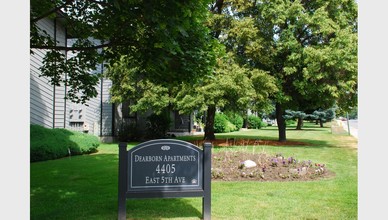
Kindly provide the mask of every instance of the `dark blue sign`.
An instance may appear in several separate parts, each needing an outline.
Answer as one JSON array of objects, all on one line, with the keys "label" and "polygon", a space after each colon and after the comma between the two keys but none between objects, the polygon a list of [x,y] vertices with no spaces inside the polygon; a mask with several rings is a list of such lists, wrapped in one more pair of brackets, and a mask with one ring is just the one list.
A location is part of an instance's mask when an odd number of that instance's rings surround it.
[{"label": "dark blue sign", "polygon": [[127,151],[127,143],[119,143],[119,171],[118,194],[118,219],[122,220],[126,219],[126,199],[147,198],[171,198],[194,197],[202,197],[202,212],[204,220],[210,220],[211,216],[211,143],[204,143],[203,150],[188,142],[170,139],[160,139],[145,142],[138,145]]},{"label": "dark blue sign", "polygon": [[133,148],[128,151],[128,158],[131,158],[128,162],[129,171],[128,180],[128,190],[147,189],[161,189],[165,190],[190,189],[202,189],[202,173],[203,167],[202,150],[195,146],[187,142],[174,141],[168,140],[160,140],[156,141],[148,141]]}]

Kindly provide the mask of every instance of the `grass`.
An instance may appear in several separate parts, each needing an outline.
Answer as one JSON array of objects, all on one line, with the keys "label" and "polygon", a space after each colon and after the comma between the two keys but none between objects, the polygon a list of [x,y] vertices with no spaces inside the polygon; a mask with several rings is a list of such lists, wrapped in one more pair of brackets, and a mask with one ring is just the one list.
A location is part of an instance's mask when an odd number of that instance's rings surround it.
[{"label": "grass", "polygon": [[[358,196],[357,171],[357,140],[347,135],[332,135],[329,127],[321,128],[312,124],[306,124],[305,129],[301,131],[290,129],[286,131],[288,140],[308,142],[309,146],[257,146],[225,148],[214,148],[213,151],[233,150],[264,151],[268,153],[281,153],[286,156],[293,156],[301,160],[310,160],[326,164],[329,169],[337,174],[334,178],[324,180],[305,182],[230,182],[212,181],[212,219],[357,219]],[[30,219],[117,219],[118,151],[118,144],[100,144],[98,153],[90,155],[75,156],[56,160],[32,163],[30,167]],[[127,200],[127,218],[132,219],[200,219],[202,210],[202,198],[182,198],[180,199],[149,199]],[[251,130],[217,135],[217,137],[256,137],[272,139],[277,139],[277,133],[276,126],[258,130]],[[137,143],[131,143],[131,147]]]}]

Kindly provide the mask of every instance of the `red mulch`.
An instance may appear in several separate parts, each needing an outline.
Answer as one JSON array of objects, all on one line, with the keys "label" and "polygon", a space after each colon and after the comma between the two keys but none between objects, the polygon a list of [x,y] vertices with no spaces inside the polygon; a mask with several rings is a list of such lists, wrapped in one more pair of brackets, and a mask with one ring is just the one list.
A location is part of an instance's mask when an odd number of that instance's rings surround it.
[{"label": "red mulch", "polygon": [[[210,141],[205,141],[207,142],[211,142],[213,146],[219,146],[217,147],[228,146],[241,146],[254,145],[252,146],[259,145],[282,146],[300,146],[311,145],[311,144],[303,142],[291,141],[286,141],[282,142],[274,140],[270,140],[250,139],[231,138],[229,139],[218,139]],[[192,141],[188,141],[198,146],[202,146],[204,141],[205,140],[196,140]]]}]

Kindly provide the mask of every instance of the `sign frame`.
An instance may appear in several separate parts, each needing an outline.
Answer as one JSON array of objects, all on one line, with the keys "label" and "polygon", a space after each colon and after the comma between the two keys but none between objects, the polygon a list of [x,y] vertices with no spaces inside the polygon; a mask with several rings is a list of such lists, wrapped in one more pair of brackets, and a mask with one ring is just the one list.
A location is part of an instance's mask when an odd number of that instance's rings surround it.
[{"label": "sign frame", "polygon": [[[144,142],[128,150],[126,142],[119,142],[119,171],[118,194],[118,219],[122,220],[126,219],[126,199],[151,198],[173,198],[196,197],[202,197],[202,211],[203,219],[210,219],[211,213],[211,143],[207,142],[203,143],[203,150],[199,148],[191,143],[184,141],[172,139],[157,139]],[[135,186],[132,180],[136,179],[144,179],[144,169],[148,169],[141,165],[134,166],[133,160],[136,152],[140,153],[142,151],[148,152],[156,155],[142,157],[154,167],[157,162],[161,162],[161,155],[175,159],[182,159],[186,161],[192,160],[196,163],[186,162],[192,165],[197,163],[198,167],[188,166],[192,168],[189,172],[183,171],[187,175],[194,174],[199,176],[194,178],[180,177],[185,180],[181,184],[177,183],[165,184],[158,184],[151,187],[139,184]],[[178,152],[186,152],[188,155],[181,157],[174,155]],[[195,181],[188,185],[185,181],[198,180],[198,185]],[[139,161],[140,155],[135,158]],[[182,172],[182,170],[177,168],[178,172]],[[173,170],[175,171],[175,165]]]}]

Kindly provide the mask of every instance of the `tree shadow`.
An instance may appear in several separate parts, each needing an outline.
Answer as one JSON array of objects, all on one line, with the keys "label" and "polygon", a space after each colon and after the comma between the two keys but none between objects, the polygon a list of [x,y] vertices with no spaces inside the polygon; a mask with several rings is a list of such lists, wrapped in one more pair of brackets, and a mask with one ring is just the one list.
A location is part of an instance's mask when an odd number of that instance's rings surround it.
[{"label": "tree shadow", "polygon": [[[30,164],[30,219],[117,219],[118,209],[118,154],[93,154],[91,155],[70,157]],[[187,217],[202,218],[202,213],[198,208],[202,202],[202,198],[198,198],[140,199],[127,199],[126,205],[128,219],[153,219]]]},{"label": "tree shadow", "polygon": [[[129,198],[126,205],[127,209],[127,218],[132,219],[153,219],[176,218],[192,217],[195,218],[202,218],[202,213],[197,209],[190,204],[188,200],[184,199],[176,198],[170,198],[158,199],[152,198],[154,199],[138,199],[134,200]],[[200,198],[196,198],[194,199],[203,200]]]},{"label": "tree shadow", "polygon": [[[287,128],[287,132],[290,131],[321,131],[322,133],[322,128],[321,129],[311,128],[304,128],[300,129],[292,128]],[[322,127],[324,128],[329,128],[327,127]]]}]

